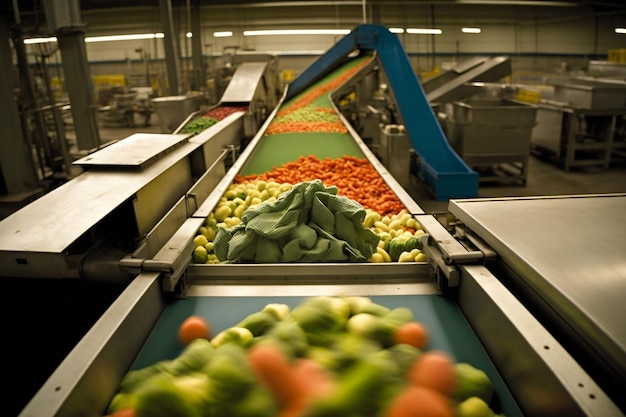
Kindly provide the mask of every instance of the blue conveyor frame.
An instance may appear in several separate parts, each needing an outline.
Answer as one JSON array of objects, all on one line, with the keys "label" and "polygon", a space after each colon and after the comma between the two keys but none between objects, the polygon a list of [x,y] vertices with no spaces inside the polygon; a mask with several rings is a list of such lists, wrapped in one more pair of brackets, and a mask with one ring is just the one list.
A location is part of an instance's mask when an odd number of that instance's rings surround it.
[{"label": "blue conveyor frame", "polygon": [[427,99],[423,89],[397,36],[389,31],[385,26],[374,24],[363,24],[358,26],[338,42],[304,71],[290,84],[285,99],[292,98],[316,81],[347,60],[353,52],[361,50],[371,50],[377,53],[379,62],[384,70],[391,91],[395,99],[406,131],[418,158],[417,175],[434,193],[437,200],[444,201],[454,198],[467,198],[476,197],[478,192],[479,175],[469,167],[451,147]]}]

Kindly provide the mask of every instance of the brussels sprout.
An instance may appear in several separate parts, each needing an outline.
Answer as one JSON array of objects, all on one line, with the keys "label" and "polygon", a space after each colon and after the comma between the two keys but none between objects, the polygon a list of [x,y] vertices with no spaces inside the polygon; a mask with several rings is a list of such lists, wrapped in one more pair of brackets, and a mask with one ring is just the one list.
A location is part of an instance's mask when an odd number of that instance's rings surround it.
[{"label": "brussels sprout", "polygon": [[302,327],[305,332],[309,333],[321,331],[336,331],[343,330],[350,314],[350,306],[344,299],[337,297],[331,297],[319,296],[306,299],[291,312],[291,318]]},{"label": "brussels sprout", "polygon": [[253,336],[258,336],[264,333],[271,328],[272,328],[277,321],[276,315],[266,311],[259,311],[249,315],[240,322],[237,327],[247,328],[251,332]]},{"label": "brussels sprout", "polygon": [[247,360],[245,348],[239,345],[230,343],[222,346],[216,350],[214,355],[207,367],[205,371],[211,381],[211,402],[215,404],[232,402],[234,399],[238,398],[247,393],[256,381],[254,374]]},{"label": "brussels sprout", "polygon": [[178,357],[171,361],[169,368],[170,372],[176,375],[180,375],[199,370],[203,368],[210,360],[214,353],[215,349],[207,339],[201,338],[197,338],[189,343]]},{"label": "brussels sprout", "polygon": [[252,333],[249,329],[242,327],[238,327],[234,326],[224,330],[216,335],[211,341],[211,344],[216,348],[228,343],[233,343],[237,344],[241,346],[246,346],[252,341],[254,337]]},{"label": "brussels sprout", "polygon": [[460,403],[457,407],[457,417],[495,417],[495,413],[484,400],[478,397],[469,397]]},{"label": "brussels sprout", "polygon": [[483,370],[479,369],[468,363],[463,362],[455,363],[455,371],[458,383],[456,394],[456,398],[458,401],[462,401],[470,397],[477,397],[489,403],[493,394],[494,390],[492,383],[488,376]]},{"label": "brussels sprout", "polygon": [[202,417],[207,406],[209,387],[209,377],[202,373],[193,373],[182,376],[174,376],[167,374],[162,374],[151,379],[149,383],[145,384],[137,392],[137,399],[135,407],[135,417]]}]

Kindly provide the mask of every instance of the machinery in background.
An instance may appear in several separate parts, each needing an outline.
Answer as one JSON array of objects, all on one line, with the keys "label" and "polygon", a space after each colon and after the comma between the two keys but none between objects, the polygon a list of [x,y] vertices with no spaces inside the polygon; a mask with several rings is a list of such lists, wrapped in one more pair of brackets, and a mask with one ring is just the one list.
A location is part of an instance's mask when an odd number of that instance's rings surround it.
[{"label": "machinery in background", "polygon": [[239,46],[228,46],[223,49],[221,58],[214,59],[210,64],[210,68],[207,81],[206,94],[209,105],[214,105],[220,100],[230,83],[233,76],[239,65],[247,63],[266,63],[269,71],[278,74],[278,57],[275,55],[264,53],[244,51],[239,51]]},{"label": "machinery in background", "polygon": [[607,169],[612,162],[626,160],[626,136],[624,132],[626,109],[626,65],[611,62],[593,61],[589,63],[588,76],[547,76],[540,86],[520,84],[499,84],[494,82],[510,73],[510,65],[505,58],[475,58],[459,64],[437,76],[425,81],[423,86],[451,145],[467,164],[479,172],[481,182],[497,182],[525,185],[528,172],[528,160],[531,153],[560,163],[566,171],[575,167],[596,166]]},{"label": "machinery in background", "polygon": [[[245,105],[247,109],[244,118],[244,135],[246,139],[252,138],[271,111],[277,105],[281,92],[278,81],[278,71],[276,61],[272,59],[266,61],[256,61],[239,63],[217,106],[235,107]],[[173,130],[176,134],[186,125],[204,114],[208,110],[204,108],[187,114],[189,115]],[[164,110],[158,114],[166,117],[175,118],[181,114],[180,106],[175,113],[173,108],[169,108],[167,114]]]},{"label": "machinery in background", "polygon": [[256,61],[239,63],[233,73],[218,103],[207,107],[203,95],[194,93],[186,95],[160,97],[150,100],[159,118],[162,133],[178,132],[183,126],[204,114],[210,107],[221,106],[234,106],[245,105],[248,109],[244,118],[245,137],[249,139],[255,134],[262,122],[276,105],[281,92],[279,88],[277,63],[275,59],[269,59],[265,61]]},{"label": "machinery in background", "polygon": [[[197,208],[197,204],[214,188],[250,137],[254,135],[277,101],[275,87],[264,63],[241,64],[233,80],[237,90],[224,96],[223,106],[245,104],[246,111],[238,110],[204,131],[194,135],[177,133],[188,120],[177,126],[176,133],[151,134],[137,133],[74,161],[73,166],[85,170],[82,174],[19,210],[0,222],[0,262],[3,266],[0,276],[15,278],[79,278],[123,282],[131,278],[133,271],[140,270],[143,259],[152,256],[178,226]],[[38,219],[38,227],[31,227],[32,219]],[[192,113],[188,118],[198,117],[198,113]],[[122,257],[126,268],[120,267]],[[175,111],[187,110],[184,106]]]},{"label": "machinery in background", "polygon": [[[444,106],[445,116],[442,120],[450,144],[456,150],[466,163],[479,173],[481,183],[500,183],[525,185],[528,177],[531,132],[536,125],[537,106],[504,96],[495,96],[484,98],[479,94],[465,100],[448,103]],[[481,83],[473,85],[479,88],[486,86]]]},{"label": "machinery in background", "polygon": [[611,69],[605,69],[601,62],[591,62],[589,69],[589,74],[605,75],[610,74],[614,78],[604,77],[600,78],[585,76],[561,78],[546,82],[550,88],[548,95],[544,89],[537,105],[537,125],[533,130],[531,138],[531,146],[534,153],[546,158],[555,160],[561,164],[566,171],[576,167],[595,166],[608,169],[612,161],[623,161],[626,157],[626,137],[624,130],[626,115],[626,83],[624,79],[626,65],[622,64],[622,74],[620,78],[614,64],[609,64]]},{"label": "machinery in background", "polygon": [[467,164],[480,174],[480,183],[499,183],[525,185],[528,176],[531,133],[536,124],[536,107],[532,104],[517,100],[517,86],[502,83],[504,79],[511,74],[511,63],[508,57],[475,57],[456,64],[440,74],[425,81],[423,86],[451,145]]},{"label": "machinery in background", "polygon": [[441,104],[448,103],[468,98],[483,91],[480,83],[495,82],[503,79],[511,74],[511,63],[509,58],[504,56],[494,57],[483,57],[479,56],[467,59],[450,67],[439,74],[428,79],[422,82],[422,87],[429,102],[436,108]]},{"label": "machinery in background", "polygon": [[[519,102],[502,90],[502,85],[489,82],[503,79],[511,73],[511,63],[507,57],[475,57],[458,64],[420,84],[428,101],[435,112],[449,144],[468,166],[478,172],[480,182],[503,182],[524,185],[528,174],[528,159],[530,155],[530,133],[535,124],[536,108],[531,104]],[[404,186],[408,182],[416,157],[392,93],[383,70],[373,67],[368,74],[354,80],[337,92],[342,113],[351,121],[359,133],[385,165]],[[426,116],[414,113],[410,117],[421,123]],[[498,91],[494,94],[494,85]]]},{"label": "machinery in background", "polygon": [[101,117],[104,126],[109,127],[126,126],[124,127],[146,126],[150,125],[151,116],[154,110],[151,100],[153,95],[152,87],[134,87],[126,91],[116,93],[112,94],[110,100],[107,105],[100,108]]}]

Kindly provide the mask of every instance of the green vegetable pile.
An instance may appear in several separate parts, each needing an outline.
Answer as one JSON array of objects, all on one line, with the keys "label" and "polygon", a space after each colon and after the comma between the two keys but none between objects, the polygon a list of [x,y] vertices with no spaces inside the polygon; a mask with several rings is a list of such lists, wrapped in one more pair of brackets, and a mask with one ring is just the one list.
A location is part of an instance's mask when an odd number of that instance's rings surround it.
[{"label": "green vegetable pile", "polygon": [[[402,307],[392,309],[376,303],[368,297],[319,297],[307,298],[294,308],[278,303],[267,304],[262,310],[250,314],[237,324],[222,331],[210,339],[195,339],[174,359],[160,361],[144,368],[129,371],[122,380],[118,391],[108,406],[107,414],[130,409],[136,417],[272,417],[288,415],[269,386],[260,380],[248,353],[258,346],[278,346],[291,363],[304,358],[320,365],[333,378],[334,388],[329,394],[316,401],[301,415],[305,417],[344,416],[384,416],[385,407],[406,385],[405,375],[412,364],[425,352],[409,344],[394,343],[394,333],[401,325],[415,320],[412,310]],[[481,370],[468,363],[454,363],[458,389],[452,399],[455,417],[496,417],[489,406],[494,390],[489,377]]]},{"label": "green vegetable pile", "polygon": [[201,116],[187,123],[180,131],[180,133],[188,133],[197,134],[203,131],[217,123],[218,123],[218,119]]}]

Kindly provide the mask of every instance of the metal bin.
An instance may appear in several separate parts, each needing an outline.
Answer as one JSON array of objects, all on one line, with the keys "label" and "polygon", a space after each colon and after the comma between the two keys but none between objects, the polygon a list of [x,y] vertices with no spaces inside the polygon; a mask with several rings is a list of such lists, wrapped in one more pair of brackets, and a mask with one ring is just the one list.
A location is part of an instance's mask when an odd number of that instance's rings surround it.
[{"label": "metal bin", "polygon": [[[455,102],[448,106],[448,115],[447,124],[448,140],[453,148],[471,168],[483,168],[480,181],[520,182],[525,185],[527,174],[527,167],[530,150],[530,139],[532,130],[536,123],[537,106],[519,102],[501,99],[490,99],[486,100],[472,100],[465,102]],[[490,171],[494,174],[494,169],[500,173],[504,172],[508,175],[482,175]]]},{"label": "metal bin", "polygon": [[155,98],[151,100],[152,103],[157,114],[162,133],[172,133],[188,116],[199,108],[199,100],[193,96],[180,95],[178,96],[170,96]]}]

